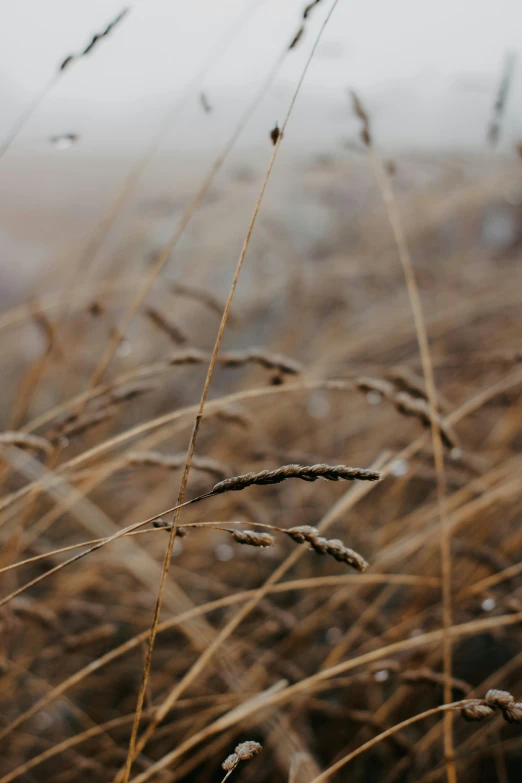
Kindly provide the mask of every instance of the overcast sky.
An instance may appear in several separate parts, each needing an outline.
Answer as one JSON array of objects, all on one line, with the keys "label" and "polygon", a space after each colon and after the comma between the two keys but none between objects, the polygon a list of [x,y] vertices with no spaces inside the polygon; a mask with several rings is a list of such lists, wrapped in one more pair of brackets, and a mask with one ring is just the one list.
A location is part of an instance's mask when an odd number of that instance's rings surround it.
[{"label": "overcast sky", "polygon": [[[154,132],[169,106],[189,92],[190,104],[167,140],[190,147],[205,144],[208,127],[196,99],[199,89],[204,89],[215,109],[212,121],[223,128],[233,106],[242,107],[300,24],[304,0],[104,0],[3,0],[1,6],[0,49],[0,134],[6,134],[20,112],[39,94],[65,56],[80,50],[126,5],[131,9],[121,25],[90,54],[67,69],[25,127],[17,143],[19,150],[37,151],[47,136],[67,130],[80,133],[87,144],[120,149],[142,144]],[[356,128],[347,121],[346,87],[357,87],[369,105],[377,134],[387,143],[426,149],[439,145],[480,150],[506,53],[521,47],[522,3],[517,0],[440,0],[436,3],[419,0],[339,0],[301,94],[301,121],[294,120],[292,133],[305,144],[317,136],[318,114],[334,124],[336,134]],[[283,110],[331,0],[324,0],[311,13],[304,38],[287,59],[267,101],[274,111]],[[518,66],[507,106],[505,139],[514,139],[522,130],[519,108],[522,97],[522,82]]]},{"label": "overcast sky", "polygon": [[[65,56],[79,52],[121,12],[126,0],[0,0],[0,145],[29,106],[35,108],[0,164],[0,290],[7,276],[19,280],[56,258],[77,254],[118,197],[136,162],[153,149],[103,250],[104,258],[130,230],[158,236],[172,230],[173,214],[178,214],[230,137],[240,117],[301,24],[305,0],[134,0],[121,24],[87,56],[76,61],[52,82]],[[310,67],[289,124],[271,185],[285,179],[286,166],[313,160],[315,155],[353,156],[345,146],[357,143],[359,127],[346,93],[355,87],[367,107],[378,146],[384,150],[429,153],[486,153],[486,133],[506,56],[511,50],[518,58],[508,100],[499,150],[511,151],[522,138],[520,54],[522,23],[522,0],[340,0]],[[283,119],[307,56],[333,0],[324,0],[313,9],[299,44],[288,54],[276,78],[227,161],[218,181],[227,188],[246,159],[259,179],[271,153],[269,130]],[[71,133],[79,138],[68,150],[52,143],[53,137]],[[203,90],[214,111],[205,114],[198,97]]]}]

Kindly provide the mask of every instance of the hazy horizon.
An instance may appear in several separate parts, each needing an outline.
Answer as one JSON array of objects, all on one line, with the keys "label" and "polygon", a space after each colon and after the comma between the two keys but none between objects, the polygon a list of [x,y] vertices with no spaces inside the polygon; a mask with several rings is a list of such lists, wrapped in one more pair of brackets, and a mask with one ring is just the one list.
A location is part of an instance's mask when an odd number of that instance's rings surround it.
[{"label": "hazy horizon", "polygon": [[[208,142],[208,133],[219,132],[255,91],[301,23],[304,0],[248,0],[209,1],[153,0],[129,3],[119,0],[51,0],[44,4],[31,0],[20,0],[3,10],[0,57],[2,112],[0,120],[0,138],[7,134],[19,115],[42,90],[66,55],[80,50],[126,6],[130,9],[120,25],[86,57],[76,61],[65,71],[22,130],[9,155],[45,154],[50,136],[73,132],[79,135],[84,155],[108,149],[136,151],[152,137],[169,107],[184,102],[164,139],[164,151],[181,146],[196,151]],[[522,6],[514,0],[500,2],[463,0],[458,4],[442,0],[432,12],[412,0],[390,4],[375,0],[362,4],[341,0],[326,30],[305,81],[292,125],[292,144],[311,147],[323,124],[333,123],[350,136],[355,128],[346,99],[346,88],[356,88],[365,98],[379,143],[403,150],[479,152],[485,148],[487,129],[507,52],[517,51],[522,20]],[[267,118],[282,114],[330,2],[323,0],[307,18],[304,37],[286,59],[266,100]],[[516,66],[501,137],[504,148],[522,133],[516,110],[522,94],[522,79]],[[197,98],[202,89],[208,97],[213,113],[205,116]],[[253,122],[243,137],[255,145],[256,133]]]},{"label": "hazy horizon", "polygon": [[[87,56],[76,60],[43,94],[65,56],[80,51],[126,7],[122,0],[48,0],[19,0],[3,10],[0,55],[2,113],[0,117],[0,145],[23,112],[41,95],[41,101],[0,163],[0,237],[3,267],[22,259],[25,265],[40,265],[60,252],[77,252],[117,195],[137,160],[158,140],[157,148],[137,181],[123,213],[141,219],[142,208],[150,199],[174,204],[170,222],[205,175],[278,58],[301,25],[304,0],[227,0],[223,2],[166,0],[127,3],[129,11],[118,27]],[[341,0],[328,24],[304,82],[281,149],[273,179],[284,183],[286,169],[297,163],[312,164],[317,158],[353,160],[360,128],[350,104],[348,89],[357,89],[370,115],[376,144],[388,155],[488,156],[487,131],[507,54],[517,49],[522,20],[522,6],[514,0],[451,3],[443,0],[430,12],[412,0],[400,0],[392,5],[376,0],[362,4]],[[324,0],[312,10],[298,45],[287,55],[273,83],[229,157],[219,182],[229,183],[247,165],[258,179],[271,153],[269,130],[284,117],[307,56],[332,2]],[[496,155],[512,153],[522,134],[517,108],[522,97],[522,81],[517,60]],[[67,150],[51,141],[66,133],[78,138]],[[154,236],[163,218],[153,211],[148,217]],[[199,97],[203,91],[212,110],[206,114]]]}]

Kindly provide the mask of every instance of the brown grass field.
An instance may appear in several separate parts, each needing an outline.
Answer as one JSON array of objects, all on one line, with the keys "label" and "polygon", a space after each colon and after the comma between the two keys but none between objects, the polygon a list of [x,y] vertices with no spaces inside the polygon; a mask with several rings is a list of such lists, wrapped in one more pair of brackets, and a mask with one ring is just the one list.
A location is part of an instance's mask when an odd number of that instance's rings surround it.
[{"label": "brown grass field", "polygon": [[353,102],[363,132],[354,147],[310,158],[291,154],[292,124],[269,136],[255,160],[231,164],[227,145],[201,182],[143,207],[140,221],[123,225],[100,261],[107,233],[136,187],[130,179],[83,243],[24,276],[0,257],[2,389],[0,444],[0,783],[175,782],[319,783],[325,780],[400,783],[519,781],[522,758],[522,534],[521,530],[522,356],[520,341],[522,190],[518,156],[380,155],[363,105]]}]

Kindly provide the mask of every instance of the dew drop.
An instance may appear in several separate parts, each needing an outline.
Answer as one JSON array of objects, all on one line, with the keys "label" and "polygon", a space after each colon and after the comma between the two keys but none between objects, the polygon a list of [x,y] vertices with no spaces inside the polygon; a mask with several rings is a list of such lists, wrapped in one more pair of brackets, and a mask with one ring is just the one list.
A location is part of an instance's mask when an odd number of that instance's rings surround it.
[{"label": "dew drop", "polygon": [[327,418],[330,412],[330,403],[327,396],[321,392],[315,392],[310,395],[308,406],[308,412],[311,417],[317,420],[323,420]]},{"label": "dew drop", "polygon": [[392,462],[390,466],[390,474],[396,477],[400,477],[406,475],[409,470],[409,462],[404,459],[397,459]]},{"label": "dew drop", "polygon": [[342,630],[338,627],[330,627],[326,633],[326,638],[328,643],[333,645],[338,643],[341,639],[343,634],[342,635]]},{"label": "dew drop", "polygon": [[221,562],[225,562],[229,561],[233,558],[234,554],[234,550],[230,545],[226,544],[219,544],[215,549],[215,558]]},{"label": "dew drop", "polygon": [[79,139],[79,135],[72,133],[67,133],[53,136],[50,138],[50,142],[56,149],[63,150],[68,149],[74,145]]},{"label": "dew drop", "polygon": [[367,391],[366,397],[368,404],[373,405],[377,405],[381,403],[382,399],[382,395],[378,391],[374,390]]},{"label": "dew drop", "polygon": [[36,724],[39,731],[44,731],[50,728],[53,723],[53,719],[50,713],[46,711],[39,711],[34,718]]}]

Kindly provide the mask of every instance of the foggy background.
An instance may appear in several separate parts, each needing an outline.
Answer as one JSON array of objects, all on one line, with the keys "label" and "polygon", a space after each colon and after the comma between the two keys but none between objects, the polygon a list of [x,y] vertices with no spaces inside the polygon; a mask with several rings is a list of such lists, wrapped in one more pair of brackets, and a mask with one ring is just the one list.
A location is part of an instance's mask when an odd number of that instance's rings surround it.
[{"label": "foggy background", "polygon": [[[165,149],[189,145],[196,153],[209,137],[209,131],[224,122],[225,110],[241,104],[266,74],[272,62],[300,25],[304,0],[191,0],[139,0],[127,3],[116,0],[19,0],[3,4],[0,58],[2,108],[0,130],[4,135],[27,104],[51,77],[66,55],[79,50],[126,6],[130,10],[123,23],[87,57],[68,70],[25,129],[12,154],[39,153],[49,135],[70,129],[81,133],[84,155],[110,146],[111,153],[134,152],[149,138],[172,100],[197,81],[215,107],[211,129],[200,122],[193,126],[193,118],[201,118],[195,95],[191,96],[199,112],[193,115],[190,104],[166,138]],[[480,152],[485,140],[485,130],[506,54],[519,48],[522,7],[516,0],[443,0],[435,5],[408,0],[370,0],[364,3],[341,0],[323,37],[300,98],[301,110],[308,109],[307,122],[293,121],[292,146],[310,143],[322,126],[334,123],[336,133],[350,133],[351,125],[343,111],[346,86],[353,86],[363,93],[372,111],[374,130],[382,143],[412,149],[447,149]],[[310,13],[304,39],[286,61],[267,103],[275,110],[285,108],[286,90],[296,83],[311,43],[331,3],[325,0]],[[521,131],[517,110],[522,90],[520,75],[515,74],[506,118],[504,140],[512,139]],[[257,142],[253,127],[243,143]],[[319,148],[331,141],[329,137],[317,140]],[[209,73],[201,76],[211,58]]]},{"label": "foggy background", "polygon": [[[125,221],[159,242],[229,137],[240,116],[302,23],[303,0],[145,0],[128,3],[112,0],[21,0],[3,4],[0,34],[0,141],[6,136],[24,111],[36,102],[35,110],[0,164],[0,270],[3,282],[15,265],[21,278],[62,253],[77,252],[118,194],[134,163],[157,141],[157,149],[142,174],[104,252],[115,249]],[[386,154],[417,155],[422,168],[430,158],[441,160],[488,156],[487,131],[507,55],[519,53],[522,7],[518,0],[443,0],[435,5],[411,0],[354,2],[341,0],[325,31],[295,107],[274,174],[274,188],[284,188],[290,173],[319,159],[346,160],[357,156],[359,127],[346,92],[353,87],[360,94],[371,117],[375,141]],[[241,174],[259,181],[271,151],[268,132],[284,115],[310,49],[331,3],[325,0],[311,12],[302,41],[287,56],[276,79],[237,144],[219,178],[222,190]],[[520,112],[522,82],[517,59],[496,155],[511,154],[522,135]],[[58,67],[68,54],[80,52],[125,6],[130,9],[124,20],[89,55],[74,62],[55,80]],[[70,147],[58,141],[68,133],[76,139]],[[204,93],[212,112],[204,112],[199,93]]]}]

